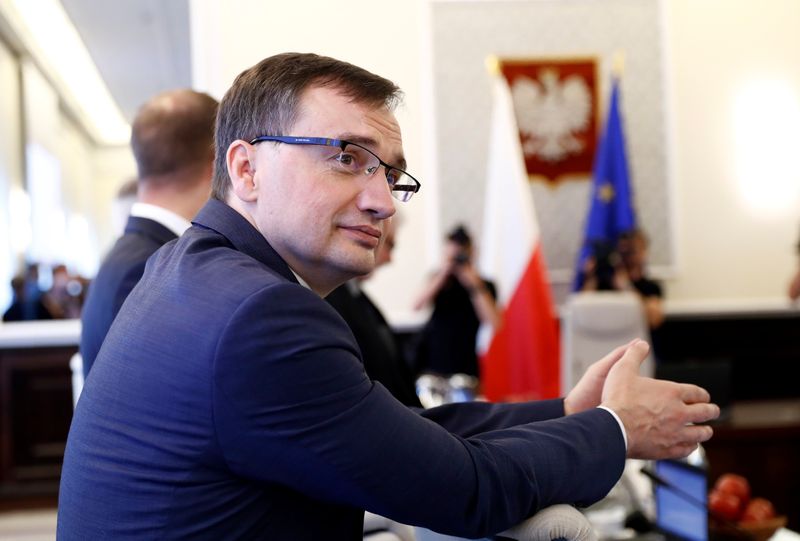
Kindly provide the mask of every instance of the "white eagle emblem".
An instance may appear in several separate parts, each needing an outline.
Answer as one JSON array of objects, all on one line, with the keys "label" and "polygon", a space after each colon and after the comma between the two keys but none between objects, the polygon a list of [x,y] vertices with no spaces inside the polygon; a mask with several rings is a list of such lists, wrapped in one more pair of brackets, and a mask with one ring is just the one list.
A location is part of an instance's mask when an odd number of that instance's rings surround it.
[{"label": "white eagle emblem", "polygon": [[584,131],[589,124],[592,105],[591,93],[584,79],[576,75],[567,76],[563,82],[559,80],[558,71],[551,69],[541,70],[538,82],[526,77],[518,77],[513,83],[511,91],[519,129],[523,136],[523,151],[526,157],[534,157],[547,162],[558,162],[583,151],[585,144],[574,135]]}]

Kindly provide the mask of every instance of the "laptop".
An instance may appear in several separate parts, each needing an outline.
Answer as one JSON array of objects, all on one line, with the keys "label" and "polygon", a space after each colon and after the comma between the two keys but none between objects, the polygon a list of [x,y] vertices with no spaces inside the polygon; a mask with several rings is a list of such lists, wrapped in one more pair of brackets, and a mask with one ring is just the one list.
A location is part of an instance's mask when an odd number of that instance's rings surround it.
[{"label": "laptop", "polygon": [[656,510],[655,528],[669,541],[708,541],[709,535],[707,504],[707,474],[703,468],[675,460],[660,460],[655,462],[655,474],[666,483],[654,483],[654,495]]}]

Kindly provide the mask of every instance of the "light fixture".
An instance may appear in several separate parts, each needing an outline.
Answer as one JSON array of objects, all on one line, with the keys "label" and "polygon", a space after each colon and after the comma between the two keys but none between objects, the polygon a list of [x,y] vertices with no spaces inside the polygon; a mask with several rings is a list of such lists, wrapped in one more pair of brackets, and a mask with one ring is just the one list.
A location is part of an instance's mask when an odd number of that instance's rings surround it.
[{"label": "light fixture", "polygon": [[745,206],[766,216],[794,209],[800,194],[800,174],[796,162],[797,151],[800,146],[800,92],[786,80],[760,78],[752,80],[741,86],[734,98],[732,111],[734,147],[733,160],[734,174]]},{"label": "light fixture", "polygon": [[100,75],[75,27],[58,0],[12,0],[13,9],[8,9],[6,15],[26,47],[56,86],[58,91],[70,106],[74,107],[85,122],[87,128],[99,143],[112,145],[127,144],[130,134],[130,128]]}]

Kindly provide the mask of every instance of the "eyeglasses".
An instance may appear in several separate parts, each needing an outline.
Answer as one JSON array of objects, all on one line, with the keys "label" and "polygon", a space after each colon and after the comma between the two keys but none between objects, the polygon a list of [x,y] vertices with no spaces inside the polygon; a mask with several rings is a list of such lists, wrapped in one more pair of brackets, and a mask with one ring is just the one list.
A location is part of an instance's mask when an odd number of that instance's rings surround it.
[{"label": "eyeglasses", "polygon": [[381,165],[385,168],[386,177],[393,197],[399,201],[406,202],[420,189],[421,185],[415,178],[406,172],[390,165],[383,161],[370,150],[359,144],[343,140],[315,137],[273,136],[260,136],[251,140],[250,145],[268,141],[296,145],[315,145],[339,148],[339,153],[331,158],[342,172],[355,176],[362,174],[369,176],[373,175]]}]

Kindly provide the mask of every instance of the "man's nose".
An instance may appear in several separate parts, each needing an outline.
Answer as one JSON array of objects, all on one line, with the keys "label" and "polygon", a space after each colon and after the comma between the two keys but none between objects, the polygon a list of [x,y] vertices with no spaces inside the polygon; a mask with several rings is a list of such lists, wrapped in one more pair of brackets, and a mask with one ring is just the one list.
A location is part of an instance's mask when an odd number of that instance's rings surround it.
[{"label": "man's nose", "polygon": [[376,218],[383,219],[389,218],[395,213],[394,198],[392,197],[390,188],[386,179],[382,172],[378,172],[367,179],[357,197],[357,204],[360,210],[372,213]]}]

